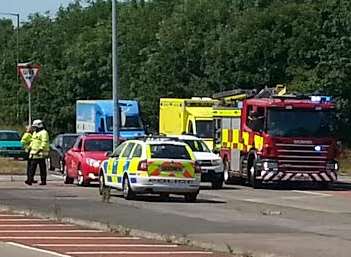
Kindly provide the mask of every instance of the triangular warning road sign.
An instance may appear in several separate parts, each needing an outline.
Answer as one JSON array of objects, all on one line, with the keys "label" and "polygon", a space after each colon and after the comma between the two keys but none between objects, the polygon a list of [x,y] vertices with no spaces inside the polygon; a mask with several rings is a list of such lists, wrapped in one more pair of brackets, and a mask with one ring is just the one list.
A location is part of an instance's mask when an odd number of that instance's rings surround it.
[{"label": "triangular warning road sign", "polygon": [[18,65],[18,72],[20,76],[21,77],[25,87],[28,91],[31,91],[33,86],[34,82],[37,78],[38,77],[41,66],[37,64],[33,64],[35,65]]}]

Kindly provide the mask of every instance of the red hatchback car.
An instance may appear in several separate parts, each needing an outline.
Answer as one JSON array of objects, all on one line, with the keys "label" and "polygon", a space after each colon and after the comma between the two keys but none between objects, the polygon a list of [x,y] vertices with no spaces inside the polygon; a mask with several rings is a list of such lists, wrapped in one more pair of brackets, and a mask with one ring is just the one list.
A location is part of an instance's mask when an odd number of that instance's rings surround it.
[{"label": "red hatchback car", "polygon": [[92,181],[98,181],[99,165],[100,167],[101,162],[108,158],[106,155],[106,152],[112,152],[113,148],[113,139],[112,135],[87,134],[79,137],[72,148],[66,152],[65,156],[64,179],[64,184],[72,184],[76,178],[78,185],[88,185]]}]

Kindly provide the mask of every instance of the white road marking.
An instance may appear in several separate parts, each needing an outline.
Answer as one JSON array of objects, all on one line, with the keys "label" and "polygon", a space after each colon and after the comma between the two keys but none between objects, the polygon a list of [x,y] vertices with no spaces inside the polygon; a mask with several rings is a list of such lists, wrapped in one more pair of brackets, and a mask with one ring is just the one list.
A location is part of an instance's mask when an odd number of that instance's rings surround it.
[{"label": "white road marking", "polygon": [[0,227],[73,227],[76,225],[66,224],[0,224]]},{"label": "white road marking", "polygon": [[89,230],[0,230],[0,234],[3,233],[103,233],[103,231]]},{"label": "white road marking", "polygon": [[311,195],[322,196],[326,196],[324,197],[328,196],[332,196],[330,194],[315,192],[307,191],[297,190],[293,190],[293,192],[295,192],[305,194]]},{"label": "white road marking", "polygon": [[60,237],[40,236],[0,236],[0,239],[13,240],[19,239],[26,240],[46,239],[53,240],[63,240],[67,239],[72,240],[137,240],[141,238],[135,237],[74,237],[76,236],[68,237]]},{"label": "white road marking", "polygon": [[118,255],[145,255],[149,256],[160,255],[167,255],[192,254],[209,254],[207,255],[213,254],[212,252],[198,251],[164,251],[155,252],[151,251],[147,252],[123,251],[97,251],[95,252],[66,252],[66,254],[77,255],[98,255],[96,256],[103,255],[109,255],[113,254]]},{"label": "white road marking", "polygon": [[10,245],[21,248],[38,252],[49,254],[54,256],[63,257],[72,257],[69,255],[56,253],[56,252],[40,249],[32,247],[17,243],[11,242],[7,242],[8,245]]},{"label": "white road marking", "polygon": [[172,245],[164,244],[34,244],[34,246],[43,247],[75,247],[75,248],[79,246],[80,247],[146,247],[152,247],[159,248],[157,247],[164,248],[177,248],[178,246],[179,245],[170,244]]}]

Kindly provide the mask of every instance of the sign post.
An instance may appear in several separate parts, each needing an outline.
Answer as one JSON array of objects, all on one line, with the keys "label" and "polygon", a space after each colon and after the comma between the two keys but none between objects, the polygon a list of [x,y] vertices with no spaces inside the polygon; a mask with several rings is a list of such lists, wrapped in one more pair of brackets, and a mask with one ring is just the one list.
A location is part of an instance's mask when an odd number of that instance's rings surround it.
[{"label": "sign post", "polygon": [[30,126],[32,122],[31,96],[31,93],[34,83],[37,79],[41,68],[41,64],[32,64],[28,63],[26,64],[18,64],[17,67],[18,73],[20,76],[22,80],[24,88],[28,91],[28,120]]}]

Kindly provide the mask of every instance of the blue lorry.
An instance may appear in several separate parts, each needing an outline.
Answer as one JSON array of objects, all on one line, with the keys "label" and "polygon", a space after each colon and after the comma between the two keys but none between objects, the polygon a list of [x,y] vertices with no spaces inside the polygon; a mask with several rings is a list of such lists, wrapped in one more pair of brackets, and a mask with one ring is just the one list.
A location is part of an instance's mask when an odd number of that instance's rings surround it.
[{"label": "blue lorry", "polygon": [[[85,133],[89,132],[96,133],[113,133],[113,100],[78,100],[76,103],[76,133]],[[120,137],[127,139],[129,139],[145,135],[145,129],[141,117],[139,103],[134,100],[119,100],[120,122]]]}]

